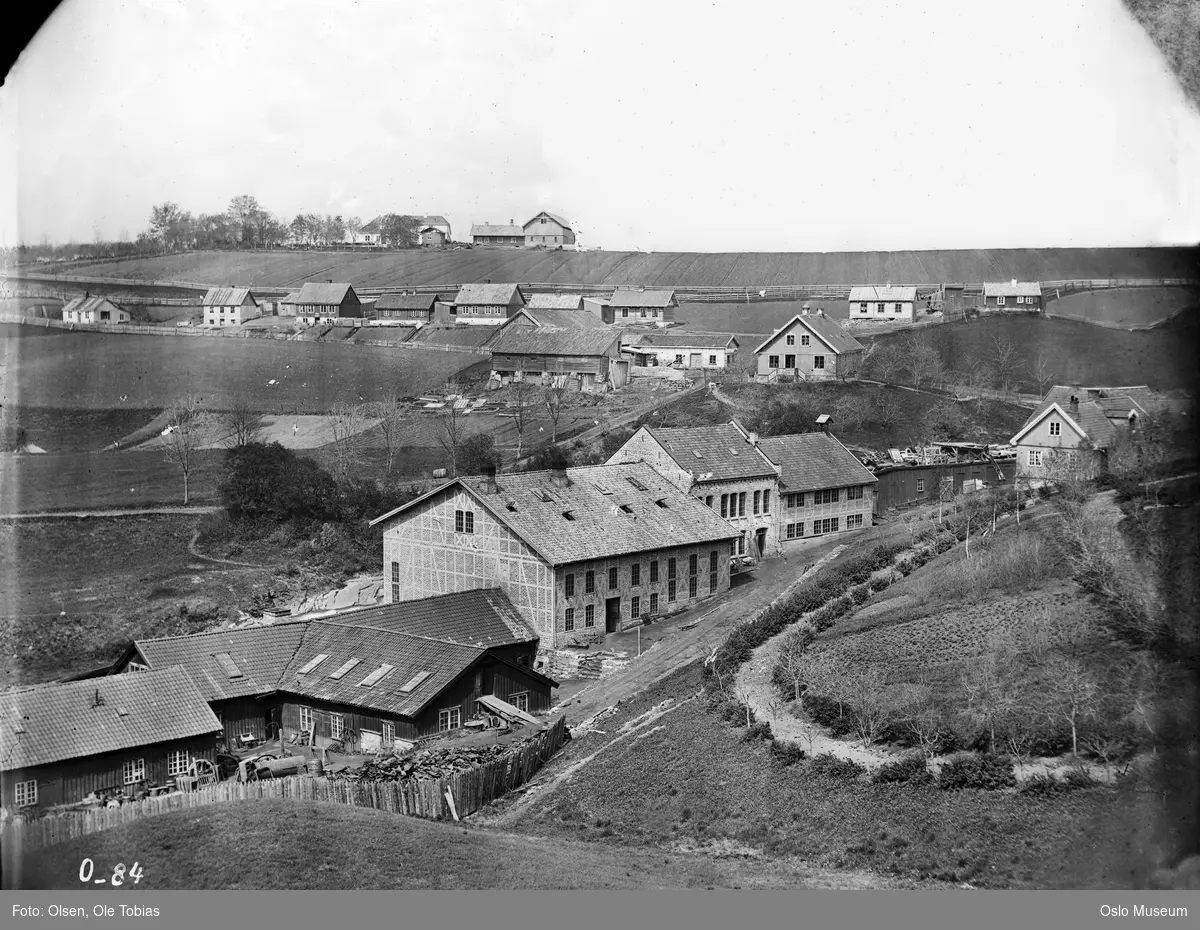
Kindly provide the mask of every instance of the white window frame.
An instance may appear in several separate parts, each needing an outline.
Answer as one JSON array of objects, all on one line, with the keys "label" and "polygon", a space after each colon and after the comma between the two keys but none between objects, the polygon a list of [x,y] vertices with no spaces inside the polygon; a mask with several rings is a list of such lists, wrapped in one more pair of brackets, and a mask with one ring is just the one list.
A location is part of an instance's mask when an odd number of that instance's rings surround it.
[{"label": "white window frame", "polygon": [[810,337],[806,334],[801,334],[801,346],[810,346]]},{"label": "white window frame", "polygon": [[1056,421],[1053,421],[1048,424],[1049,435],[1056,437],[1061,436],[1061,424]]},{"label": "white window frame", "polygon": [[15,804],[17,808],[33,806],[37,805],[38,801],[37,779],[31,779],[15,783]]},{"label": "white window frame", "polygon": [[1042,467],[1042,450],[1038,449],[1027,449],[1027,465],[1030,467]]},{"label": "white window frame", "polygon": [[395,724],[389,721],[381,721],[381,742],[390,748],[394,746],[395,740]]},{"label": "white window frame", "polygon": [[997,306],[1004,306],[1006,302],[1006,296],[997,296]]},{"label": "white window frame", "polygon": [[187,750],[173,750],[167,753],[167,776],[178,776],[186,773],[189,767],[191,761]]},{"label": "white window frame", "polygon": [[299,728],[301,732],[312,732],[314,728],[314,717],[313,708],[305,706],[299,706]]},{"label": "white window frame", "polygon": [[813,355],[813,370],[825,370],[825,355]]},{"label": "white window frame", "polygon": [[331,738],[336,740],[342,738],[345,732],[345,719],[343,714],[335,713],[331,713],[330,717],[331,723]]},{"label": "white window frame", "polygon": [[788,334],[786,337],[786,345],[793,346],[795,345],[795,334]]},{"label": "white window frame", "polygon": [[768,360],[768,369],[779,369],[779,363],[780,355],[769,355]]},{"label": "white window frame", "polygon": [[461,727],[461,707],[455,706],[454,707],[446,708],[439,710],[439,732],[448,732]]},{"label": "white window frame", "polygon": [[144,758],[128,759],[123,762],[122,769],[123,782],[125,785],[136,784],[146,779]]},{"label": "white window frame", "polygon": [[511,694],[509,697],[509,702],[520,711],[529,713],[529,691]]},{"label": "white window frame", "polygon": [[1024,296],[1018,295],[1016,298],[1016,303],[1020,305],[1025,303],[1025,299]]}]

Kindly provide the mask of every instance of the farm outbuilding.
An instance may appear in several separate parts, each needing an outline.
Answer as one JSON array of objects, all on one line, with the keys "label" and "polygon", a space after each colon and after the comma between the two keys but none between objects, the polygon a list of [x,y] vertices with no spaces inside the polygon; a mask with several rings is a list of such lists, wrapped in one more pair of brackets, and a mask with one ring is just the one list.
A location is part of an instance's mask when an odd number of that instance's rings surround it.
[{"label": "farm outbuilding", "polygon": [[529,294],[525,308],[531,311],[539,310],[584,311],[584,297],[580,294],[544,293]]},{"label": "farm outbuilding", "polygon": [[4,727],[0,765],[1,804],[7,811],[22,813],[83,800],[89,795],[132,794],[152,785],[164,785],[177,776],[186,774],[191,763],[201,758],[214,762],[220,723],[184,670],[172,668],[143,674],[110,676],[10,690],[0,695],[0,715]]},{"label": "farm outbuilding", "polygon": [[428,323],[434,319],[438,299],[436,294],[384,294],[375,302],[375,319],[380,320],[395,320],[414,323]]},{"label": "farm outbuilding", "polygon": [[603,642],[606,635],[652,616],[670,612],[729,589],[729,548],[739,533],[701,502],[680,491],[648,465],[638,463],[455,479],[371,522],[383,528],[384,570],[391,583],[384,591],[389,600],[413,600],[456,591],[499,586],[538,635],[543,649]]},{"label": "farm outbuilding", "polygon": [[435,227],[429,226],[424,226],[418,230],[418,241],[420,246],[425,247],[441,247],[446,245],[448,241],[447,235],[441,230]]},{"label": "farm outbuilding", "polygon": [[63,307],[63,320],[67,322],[92,324],[101,323],[112,323],[117,324],[130,322],[131,316],[129,312],[118,304],[105,297],[85,295],[68,301]]},{"label": "farm outbuilding", "polygon": [[792,380],[829,380],[856,372],[861,364],[864,347],[837,323],[819,310],[815,314],[801,313],[767,339],[754,350],[758,358],[757,375],[759,381]]},{"label": "farm outbuilding", "polygon": [[1020,282],[1014,279],[1006,283],[983,283],[982,307],[986,309],[994,309],[1036,311],[1041,309],[1041,285],[1036,282]]},{"label": "farm outbuilding", "polygon": [[885,286],[860,286],[851,288],[849,296],[849,319],[859,321],[911,321],[914,316],[914,309],[916,298],[916,287],[904,286],[894,287],[889,284]]},{"label": "farm outbuilding", "polygon": [[875,487],[874,514],[881,515],[893,508],[901,508],[912,505],[935,502],[943,495],[945,500],[963,492],[964,482],[981,481],[993,488],[1007,482],[1012,483],[1016,468],[1012,465],[1004,467],[982,458],[951,463],[904,465],[885,465],[874,469]]},{"label": "farm outbuilding", "polygon": [[607,330],[605,324],[595,315],[572,309],[536,309],[527,305],[516,313],[497,328],[497,335],[505,330],[518,327],[544,329],[595,330]]},{"label": "farm outbuilding", "polygon": [[471,239],[473,244],[482,246],[523,247],[525,243],[524,227],[517,225],[511,219],[508,225],[499,225],[487,223],[473,225],[471,231]]},{"label": "farm outbuilding", "polygon": [[208,290],[202,302],[204,324],[217,327],[237,325],[260,316],[261,312],[258,302],[249,288],[225,287],[215,287]]},{"label": "farm outbuilding", "polygon": [[504,322],[525,306],[524,296],[517,284],[503,284],[484,283],[462,285],[455,298],[451,313],[457,323],[493,326]]},{"label": "farm outbuilding", "polygon": [[735,337],[727,333],[701,333],[680,331],[647,333],[636,337],[624,351],[632,355],[639,366],[668,366],[673,365],[693,369],[715,369],[724,368],[731,364],[737,352],[738,344]]},{"label": "farm outbuilding", "polygon": [[567,221],[560,216],[542,211],[522,226],[525,247],[556,247],[575,244],[575,233]]},{"label": "farm outbuilding", "polygon": [[492,372],[501,378],[512,377],[523,379],[532,376],[550,381],[557,386],[575,387],[589,392],[608,384],[618,387],[623,386],[623,369],[616,364],[620,356],[620,334],[608,328],[563,328],[529,325],[514,325],[510,322],[499,329],[486,345],[492,356]]},{"label": "farm outbuilding", "polygon": [[639,287],[617,288],[606,304],[613,317],[605,322],[624,323],[644,323],[664,326],[675,322],[679,305],[674,290]]},{"label": "farm outbuilding", "polygon": [[316,283],[310,282],[304,284],[298,292],[285,298],[285,311],[283,315],[295,316],[308,325],[336,323],[339,319],[362,318],[362,303],[350,283]]}]

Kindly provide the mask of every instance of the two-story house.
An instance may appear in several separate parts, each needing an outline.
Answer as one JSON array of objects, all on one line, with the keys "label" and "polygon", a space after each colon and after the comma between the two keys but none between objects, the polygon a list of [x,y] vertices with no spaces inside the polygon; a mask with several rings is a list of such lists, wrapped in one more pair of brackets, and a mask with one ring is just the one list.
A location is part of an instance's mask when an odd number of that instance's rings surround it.
[{"label": "two-story house", "polygon": [[605,636],[643,618],[672,612],[729,589],[729,547],[739,532],[698,500],[682,492],[647,464],[635,463],[454,479],[371,522],[383,530],[385,594],[390,603],[485,587],[500,587],[539,636],[544,649],[603,642]]},{"label": "two-story house", "polygon": [[561,246],[573,246],[576,240],[575,233],[567,221],[559,216],[543,211],[525,223],[522,228],[525,247],[542,247],[553,248]]},{"label": "two-story house", "polygon": [[757,377],[758,381],[830,380],[856,372],[861,365],[864,347],[835,321],[826,316],[821,309],[814,313],[802,312],[773,334],[754,350],[758,358]]},{"label": "two-story house", "polygon": [[237,325],[261,315],[260,306],[249,288],[215,287],[209,289],[202,301],[204,321],[205,325],[218,327]]}]

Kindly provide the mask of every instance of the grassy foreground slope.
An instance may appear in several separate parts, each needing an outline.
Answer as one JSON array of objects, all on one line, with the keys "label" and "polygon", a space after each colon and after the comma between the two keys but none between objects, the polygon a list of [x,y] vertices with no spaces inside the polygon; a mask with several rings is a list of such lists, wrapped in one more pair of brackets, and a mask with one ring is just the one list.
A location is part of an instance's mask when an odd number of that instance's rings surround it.
[{"label": "grassy foreground slope", "polygon": [[939,284],[945,282],[1087,279],[1121,277],[1191,277],[1195,250],[1177,248],[1029,249],[805,253],[585,252],[486,249],[379,253],[299,252],[200,252],[90,264],[66,273],[156,281],[177,281],[217,285],[298,286],[307,280],[349,281],[359,287],[456,284],[484,280],[597,285],[742,286],[814,284],[845,285],[876,283]]}]

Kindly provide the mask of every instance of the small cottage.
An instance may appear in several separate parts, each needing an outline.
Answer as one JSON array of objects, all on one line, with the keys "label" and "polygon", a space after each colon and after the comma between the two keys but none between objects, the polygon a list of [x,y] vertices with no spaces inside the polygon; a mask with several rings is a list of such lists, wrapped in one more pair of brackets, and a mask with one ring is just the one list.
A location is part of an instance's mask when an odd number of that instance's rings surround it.
[{"label": "small cottage", "polygon": [[624,351],[633,357],[637,366],[674,366],[692,369],[722,369],[732,364],[738,345],[736,338],[729,333],[705,333],[678,331],[635,334],[631,343]]},{"label": "small cottage", "polygon": [[983,290],[982,305],[984,309],[993,309],[1035,311],[1041,309],[1041,285],[1036,282],[1021,282],[1013,279],[1007,283],[984,283]]},{"label": "small cottage", "polygon": [[64,322],[95,324],[116,324],[129,323],[131,319],[130,313],[119,305],[105,297],[85,295],[71,300],[63,306],[63,318]]},{"label": "small cottage", "polygon": [[522,247],[525,243],[525,236],[523,226],[515,225],[511,219],[508,225],[498,225],[487,223],[473,225],[471,231],[471,240],[474,245],[500,247]]},{"label": "small cottage", "polygon": [[885,286],[860,286],[851,288],[849,298],[849,320],[854,321],[909,322],[913,321],[916,296],[916,287],[894,287],[889,284]]},{"label": "small cottage", "polygon": [[669,325],[676,321],[676,312],[679,305],[674,290],[668,289],[649,289],[642,287],[618,288],[606,303],[612,314],[612,319],[606,322],[636,324],[651,324],[661,326]]},{"label": "small cottage", "polygon": [[450,313],[457,323],[493,326],[504,322],[525,306],[525,298],[517,284],[507,284],[478,283],[462,285],[455,299]]}]

